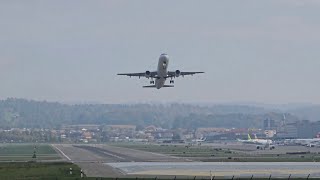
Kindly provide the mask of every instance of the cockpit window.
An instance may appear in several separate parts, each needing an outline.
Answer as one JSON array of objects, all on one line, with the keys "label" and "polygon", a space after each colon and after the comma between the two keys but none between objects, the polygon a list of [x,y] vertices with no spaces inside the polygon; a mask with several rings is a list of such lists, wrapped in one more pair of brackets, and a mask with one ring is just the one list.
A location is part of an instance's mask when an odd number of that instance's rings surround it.
[{"label": "cockpit window", "polygon": [[163,61],[163,69],[166,69],[167,65],[167,62],[165,61]]}]

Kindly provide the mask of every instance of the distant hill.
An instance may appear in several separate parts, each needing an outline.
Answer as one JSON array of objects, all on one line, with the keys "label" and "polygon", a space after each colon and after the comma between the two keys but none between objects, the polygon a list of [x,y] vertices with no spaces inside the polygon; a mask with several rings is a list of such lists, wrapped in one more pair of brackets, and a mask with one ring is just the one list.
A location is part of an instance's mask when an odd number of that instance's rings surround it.
[{"label": "distant hill", "polygon": [[[166,128],[187,128],[206,127],[210,126],[215,127],[226,127],[230,128],[235,127],[247,128],[254,127],[262,127],[262,120],[269,118],[277,120],[281,120],[283,116],[281,110],[271,110],[263,107],[259,107],[244,105],[196,105],[172,103],[173,104],[135,104],[131,105],[113,104],[92,104],[70,105],[52,102],[27,100],[23,99],[10,98],[5,100],[0,100],[0,127],[5,128],[19,127],[36,128],[56,128],[63,125],[78,124],[128,124],[141,126],[154,125],[160,126]],[[290,111],[290,113],[300,115],[304,113],[308,114],[308,109]],[[293,121],[299,119],[291,115],[287,115],[287,121]],[[320,112],[315,109],[314,112]]]}]

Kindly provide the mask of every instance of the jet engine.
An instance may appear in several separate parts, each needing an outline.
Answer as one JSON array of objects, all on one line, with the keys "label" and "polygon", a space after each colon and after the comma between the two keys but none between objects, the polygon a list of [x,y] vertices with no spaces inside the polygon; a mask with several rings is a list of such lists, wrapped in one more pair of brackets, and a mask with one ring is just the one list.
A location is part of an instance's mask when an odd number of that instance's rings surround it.
[{"label": "jet engine", "polygon": [[150,71],[146,71],[145,73],[145,77],[148,78],[151,76],[151,72]]},{"label": "jet engine", "polygon": [[179,77],[181,73],[181,71],[180,70],[176,70],[175,73],[175,77]]}]

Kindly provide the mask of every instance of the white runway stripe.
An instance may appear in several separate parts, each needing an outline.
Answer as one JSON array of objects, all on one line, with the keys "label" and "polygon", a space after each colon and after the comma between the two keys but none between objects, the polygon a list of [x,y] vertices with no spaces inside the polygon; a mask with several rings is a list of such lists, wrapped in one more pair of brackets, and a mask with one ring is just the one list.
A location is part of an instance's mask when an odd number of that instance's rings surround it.
[{"label": "white runway stripe", "polygon": [[71,157],[70,159],[64,152],[54,145],[51,146],[55,148],[62,154],[62,155],[70,161],[71,161]]}]

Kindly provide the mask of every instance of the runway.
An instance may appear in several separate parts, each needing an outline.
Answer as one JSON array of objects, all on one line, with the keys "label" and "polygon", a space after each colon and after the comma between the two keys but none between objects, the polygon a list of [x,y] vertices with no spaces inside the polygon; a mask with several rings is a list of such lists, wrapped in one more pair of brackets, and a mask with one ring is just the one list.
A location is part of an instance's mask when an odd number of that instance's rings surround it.
[{"label": "runway", "polygon": [[164,176],[172,175],[170,176],[210,176],[210,170],[213,176],[226,177],[232,177],[233,175],[237,177],[250,177],[254,174],[254,177],[269,177],[271,173],[272,177],[288,177],[291,173],[291,177],[307,177],[309,173],[311,176],[309,177],[320,177],[320,163],[306,162],[296,162],[298,163],[290,162],[136,162],[132,163],[107,163],[107,165],[111,166],[120,170],[128,175],[135,176],[135,175],[139,176],[143,175]]},{"label": "runway", "polygon": [[[237,177],[250,177],[253,175],[256,177],[269,177],[271,173],[273,177],[287,177],[291,174],[294,177],[305,177],[309,174],[313,177],[320,177],[320,163],[314,162],[200,162],[194,159],[195,162],[191,162],[190,158],[177,157],[156,153],[148,152],[126,148],[106,145],[87,145],[57,144],[53,146],[65,161],[72,162],[80,166],[88,177],[156,177],[175,176],[179,177],[186,176],[210,176],[210,170],[215,177],[232,177],[233,175]],[[278,151],[283,152],[280,148]]]},{"label": "runway", "polygon": [[111,146],[105,145],[88,145],[56,144],[52,144],[53,148],[57,151],[64,160],[74,163],[80,166],[88,177],[120,177],[126,174],[106,164],[106,163],[131,162],[186,162],[191,160],[184,158],[170,156],[157,153],[148,152],[125,148]]}]

